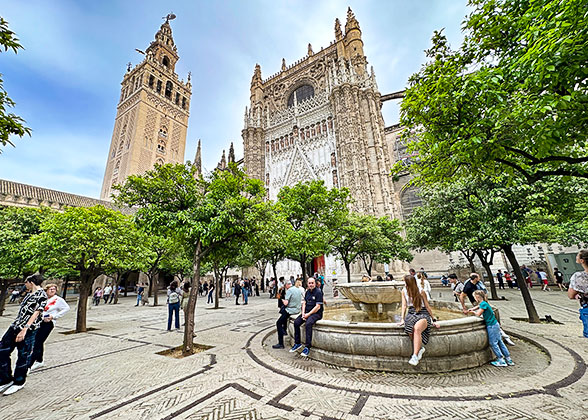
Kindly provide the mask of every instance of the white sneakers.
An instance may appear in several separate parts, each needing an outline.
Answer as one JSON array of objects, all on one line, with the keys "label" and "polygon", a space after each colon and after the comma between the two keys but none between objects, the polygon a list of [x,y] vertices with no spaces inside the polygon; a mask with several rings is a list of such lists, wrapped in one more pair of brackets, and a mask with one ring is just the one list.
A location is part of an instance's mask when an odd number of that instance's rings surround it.
[{"label": "white sneakers", "polygon": [[31,372],[35,370],[44,366],[44,362],[39,362],[35,361],[31,367],[30,370]]},{"label": "white sneakers", "polygon": [[421,359],[425,351],[425,347],[423,345],[419,351],[417,355],[415,355],[413,354],[409,360],[408,363],[413,366],[417,366]]},{"label": "white sneakers", "polygon": [[4,392],[6,390],[12,386],[13,384],[13,382],[9,382],[9,383],[2,385],[0,385],[0,393]]},{"label": "white sneakers", "polygon": [[24,383],[23,385],[15,385],[13,384],[5,391],[3,395],[7,396],[15,393],[24,387]]}]

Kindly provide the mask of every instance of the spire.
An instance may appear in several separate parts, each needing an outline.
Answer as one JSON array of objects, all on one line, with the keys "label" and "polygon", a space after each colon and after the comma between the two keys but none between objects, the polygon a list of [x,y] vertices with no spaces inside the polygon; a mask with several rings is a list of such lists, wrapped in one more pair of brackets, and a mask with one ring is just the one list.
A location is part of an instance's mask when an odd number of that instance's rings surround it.
[{"label": "spire", "polygon": [[231,142],[229,150],[228,159],[228,163],[234,163],[235,161],[235,156],[233,142]]},{"label": "spire", "polygon": [[198,142],[197,149],[194,161],[195,174],[195,177],[199,177],[202,173],[201,151],[201,141],[199,138]]},{"label": "spire", "polygon": [[285,71],[286,69],[286,62],[284,57],[282,60],[281,71]]},{"label": "spire", "polygon": [[221,160],[217,166],[218,171],[219,170],[223,170],[226,169],[226,159],[225,150],[223,150],[223,152]]},{"label": "spire", "polygon": [[254,85],[257,81],[261,82],[262,78],[261,77],[261,68],[259,64],[257,63],[255,66],[251,84]]},{"label": "spire", "polygon": [[308,56],[312,56],[314,54],[311,43],[309,43],[308,46]]},{"label": "spire", "polygon": [[350,30],[355,29],[360,29],[359,24],[353,12],[349,6],[347,13],[347,19],[345,27],[345,29],[346,35]]},{"label": "spire", "polygon": [[340,22],[338,18],[336,18],[335,23],[335,36],[337,41],[341,39],[342,39],[342,35],[341,26]]}]

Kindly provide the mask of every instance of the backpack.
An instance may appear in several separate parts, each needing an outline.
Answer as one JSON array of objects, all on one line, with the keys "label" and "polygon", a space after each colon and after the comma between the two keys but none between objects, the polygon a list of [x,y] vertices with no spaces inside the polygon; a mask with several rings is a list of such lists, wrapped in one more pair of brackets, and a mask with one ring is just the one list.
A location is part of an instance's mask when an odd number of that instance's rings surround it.
[{"label": "backpack", "polygon": [[180,298],[177,292],[173,291],[174,292],[171,292],[168,298],[168,302],[171,304],[178,303],[180,299]]}]

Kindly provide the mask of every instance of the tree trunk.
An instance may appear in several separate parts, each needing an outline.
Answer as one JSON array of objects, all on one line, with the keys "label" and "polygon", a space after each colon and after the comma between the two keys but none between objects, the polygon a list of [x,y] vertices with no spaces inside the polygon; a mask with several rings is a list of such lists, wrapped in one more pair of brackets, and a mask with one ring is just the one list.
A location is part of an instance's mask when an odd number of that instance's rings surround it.
[{"label": "tree trunk", "polygon": [[[301,265],[302,271],[302,275],[303,287],[306,288],[307,286],[307,280],[308,274],[307,276],[306,267],[307,259],[304,255],[299,261],[299,262]],[[277,282],[277,277],[276,280]]]},{"label": "tree trunk", "polygon": [[65,301],[66,298],[68,285],[69,285],[69,276],[66,276],[65,280],[64,281],[63,289],[62,293],[62,297]]},{"label": "tree trunk", "polygon": [[152,291],[153,295],[153,307],[159,306],[158,305],[158,301],[159,281],[159,272],[157,271],[153,277],[152,281],[153,287]]},{"label": "tree trunk", "polygon": [[215,287],[214,294],[215,292],[214,301],[214,309],[218,309],[219,307],[219,284],[222,284],[222,270],[220,270],[219,272],[218,270],[218,275],[215,271]]},{"label": "tree trunk", "polygon": [[350,283],[350,277],[351,279],[350,272],[350,262],[348,262],[345,260],[344,259],[344,264],[347,274],[347,282]]},{"label": "tree trunk", "polygon": [[519,265],[515,255],[512,249],[512,245],[508,244],[501,247],[514,270],[517,284],[520,289],[526,308],[528,315],[530,323],[539,323],[540,319],[535,307],[531,296]]},{"label": "tree trunk", "polygon": [[76,328],[76,333],[87,332],[87,326],[86,328],[88,298],[91,294],[92,284],[95,278],[92,272],[88,271],[80,271],[80,279],[79,296],[77,309]]},{"label": "tree trunk", "polygon": [[125,275],[123,274],[117,273],[117,276],[114,282],[114,286],[113,293],[115,293],[113,304],[117,304],[118,303],[119,293],[119,287],[121,280],[121,278]]},{"label": "tree trunk", "polygon": [[475,254],[472,252],[470,255],[470,251],[467,251],[461,250],[462,254],[465,256],[468,261],[470,267],[470,271],[471,273],[475,273],[476,269],[475,270],[474,260]]},{"label": "tree trunk", "polygon": [[487,259],[483,254],[482,251],[475,251],[478,256],[484,268],[485,269],[489,280],[491,293],[491,299],[494,300],[498,300],[498,297],[493,275],[490,265]]},{"label": "tree trunk", "polygon": [[184,355],[192,355],[194,348],[193,336],[194,338],[195,311],[198,295],[198,291],[200,283],[201,247],[201,242],[197,241],[196,247],[193,258],[193,266],[194,272],[187,306],[185,312],[185,324],[183,346],[182,350]]},{"label": "tree trunk", "polygon": [[0,316],[2,316],[4,312],[7,295],[7,292],[10,282],[9,280],[0,280]]},{"label": "tree trunk", "polygon": [[272,267],[274,274],[274,278],[277,283],[278,276],[277,278],[277,262],[272,262]]}]

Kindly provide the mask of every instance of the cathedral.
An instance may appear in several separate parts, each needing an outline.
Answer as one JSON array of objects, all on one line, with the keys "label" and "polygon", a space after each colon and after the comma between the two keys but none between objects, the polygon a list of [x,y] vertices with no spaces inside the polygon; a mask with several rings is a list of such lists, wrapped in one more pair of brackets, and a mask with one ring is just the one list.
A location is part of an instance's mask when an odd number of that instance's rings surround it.
[{"label": "cathedral", "polygon": [[[288,66],[283,59],[280,72],[263,79],[259,63],[255,66],[250,89],[250,105],[246,108],[242,135],[244,146],[244,165],[248,175],[264,181],[269,199],[274,200],[282,187],[293,185],[301,181],[322,180],[327,187],[347,187],[353,200],[353,210],[361,213],[402,219],[419,201],[411,188],[402,188],[407,181],[394,181],[389,172],[397,159],[404,159],[402,145],[399,140],[400,126],[385,127],[381,109],[384,100],[402,98],[402,92],[383,96],[379,91],[373,67],[368,67],[360,26],[351,9],[348,10],[344,28],[336,18],[334,29],[334,41],[327,47],[315,52],[309,43],[306,56]],[[333,256],[314,261],[312,269],[335,275],[342,272],[341,264]],[[398,263],[391,271],[402,271],[405,267]],[[285,271],[299,270],[294,264]]]},{"label": "cathedral", "polygon": [[121,90],[101,193],[101,199],[109,200],[113,192],[113,186],[124,182],[129,175],[140,174],[153,168],[155,164],[174,163],[183,163],[184,159],[191,93],[190,75],[186,83],[180,80],[175,72],[175,66],[179,58],[173,38],[169,20],[176,17],[169,14],[145,52],[136,50],[145,56],[144,60],[133,68],[129,66],[121,84]]}]

